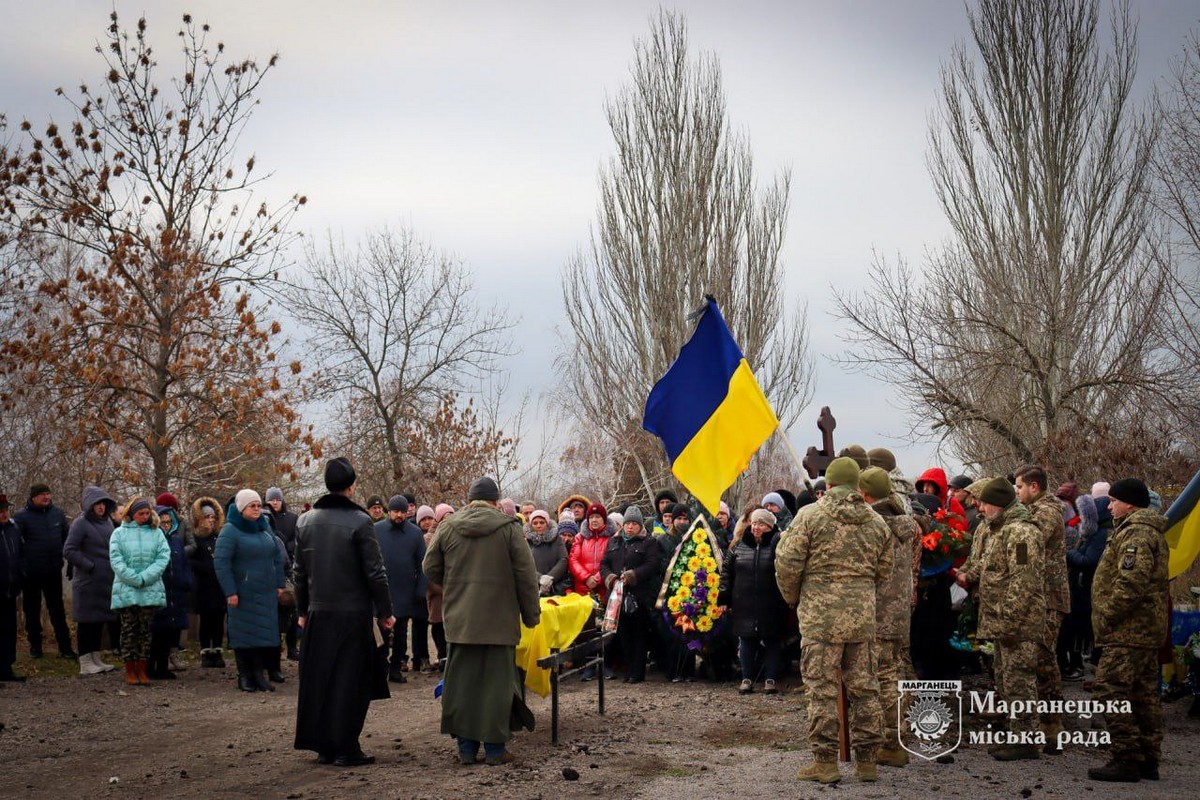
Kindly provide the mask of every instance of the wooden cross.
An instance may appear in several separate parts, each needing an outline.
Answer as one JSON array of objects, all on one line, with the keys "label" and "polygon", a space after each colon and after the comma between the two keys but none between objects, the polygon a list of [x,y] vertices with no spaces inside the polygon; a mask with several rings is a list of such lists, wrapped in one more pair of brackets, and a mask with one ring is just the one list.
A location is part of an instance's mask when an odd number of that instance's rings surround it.
[{"label": "wooden cross", "polygon": [[828,406],[822,408],[818,417],[817,426],[822,433],[822,449],[809,446],[802,464],[811,479],[815,479],[823,475],[830,462],[836,457],[833,439],[833,432],[836,427],[836,421],[831,412]]}]

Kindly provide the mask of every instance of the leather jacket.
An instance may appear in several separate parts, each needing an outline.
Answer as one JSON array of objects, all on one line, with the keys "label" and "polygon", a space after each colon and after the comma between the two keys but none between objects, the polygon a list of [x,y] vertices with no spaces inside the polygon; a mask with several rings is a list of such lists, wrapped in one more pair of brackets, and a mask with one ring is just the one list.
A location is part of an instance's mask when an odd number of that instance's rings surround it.
[{"label": "leather jacket", "polygon": [[387,576],[373,522],[367,512],[343,494],[327,494],[319,499],[298,521],[293,576],[298,615],[304,616],[313,611],[358,612],[385,619],[393,614]]}]

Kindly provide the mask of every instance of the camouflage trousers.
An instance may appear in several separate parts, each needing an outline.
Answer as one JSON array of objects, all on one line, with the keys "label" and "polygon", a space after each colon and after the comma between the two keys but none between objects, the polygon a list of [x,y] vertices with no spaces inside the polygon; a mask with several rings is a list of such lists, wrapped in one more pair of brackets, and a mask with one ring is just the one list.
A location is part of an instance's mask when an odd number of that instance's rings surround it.
[{"label": "camouflage trousers", "polygon": [[[1038,699],[1042,701],[1057,701],[1063,699],[1061,674],[1057,660],[1056,651],[1058,639],[1064,618],[1062,612],[1048,609],[1042,638],[1037,643],[1037,663],[1036,667]],[[1060,727],[1062,717],[1060,713],[1042,715],[1041,719],[1042,725]]]},{"label": "camouflage trousers", "polygon": [[837,758],[839,735],[838,702],[839,698],[838,671],[840,667],[847,692],[850,738],[856,758],[861,761],[874,761],[882,740],[879,686],[876,670],[874,641],[839,643],[810,641],[807,637],[802,644],[801,667],[808,699],[808,739],[816,760],[829,761]]},{"label": "camouflage trousers", "polygon": [[1009,728],[1013,733],[1027,732],[1031,733],[1037,730],[1038,717],[1033,703],[1038,700],[1037,667],[1040,642],[1030,641],[1018,641],[1008,645],[996,640],[994,654],[994,668],[996,689],[1001,699],[1006,703],[1023,702],[1029,710],[1009,719]]},{"label": "camouflage trousers", "polygon": [[151,607],[130,607],[119,609],[117,613],[121,624],[121,653],[125,663],[148,659],[150,646],[150,626],[156,609]]},{"label": "camouflage trousers", "polygon": [[900,749],[899,736],[899,720],[902,710],[897,708],[900,698],[898,681],[910,679],[912,670],[908,642],[897,639],[881,639],[876,642],[877,663],[876,672],[878,680],[881,711],[883,746],[889,749]]},{"label": "camouflage trousers", "polygon": [[1159,761],[1163,731],[1162,711],[1158,690],[1160,672],[1156,650],[1105,645],[1097,670],[1092,698],[1098,701],[1128,701],[1133,709],[1130,714],[1105,713],[1107,729],[1111,737],[1111,752],[1114,759],[1131,762]]}]

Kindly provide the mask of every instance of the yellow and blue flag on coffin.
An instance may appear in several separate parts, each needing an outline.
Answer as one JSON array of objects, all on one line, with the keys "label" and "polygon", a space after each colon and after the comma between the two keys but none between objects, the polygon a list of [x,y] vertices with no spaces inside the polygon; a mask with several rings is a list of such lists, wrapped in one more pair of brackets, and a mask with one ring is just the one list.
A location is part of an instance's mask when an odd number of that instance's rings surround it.
[{"label": "yellow and blue flag on coffin", "polygon": [[1170,548],[1169,569],[1169,578],[1173,578],[1187,571],[1200,553],[1200,493],[1200,471],[1191,480],[1183,492],[1172,504],[1165,515],[1171,524],[1165,535],[1166,540]]},{"label": "yellow and blue flag on coffin", "polygon": [[754,454],[780,424],[720,312],[715,300],[709,295],[694,332],[664,376],[653,386],[646,403],[642,427],[662,440],[674,474],[712,515],[718,513],[721,495],[747,467]]}]

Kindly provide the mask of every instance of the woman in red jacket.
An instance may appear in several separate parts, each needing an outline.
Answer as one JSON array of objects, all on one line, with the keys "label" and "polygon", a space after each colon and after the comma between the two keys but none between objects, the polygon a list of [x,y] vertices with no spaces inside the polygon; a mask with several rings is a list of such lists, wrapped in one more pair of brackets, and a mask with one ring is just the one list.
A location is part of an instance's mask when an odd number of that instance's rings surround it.
[{"label": "woman in red jacket", "polygon": [[608,520],[605,507],[599,503],[593,502],[588,506],[585,519],[581,525],[581,532],[577,535],[569,557],[569,568],[574,584],[575,593],[583,595],[591,594],[597,596],[603,605],[606,593],[600,574],[600,565],[605,553],[610,539],[616,532],[612,525]]},{"label": "woman in red jacket", "polygon": [[942,508],[950,513],[959,515],[965,522],[967,518],[966,512],[961,503],[948,493],[948,482],[945,471],[938,467],[932,467],[923,472],[915,483],[915,488],[918,493],[930,494],[938,498]]}]

